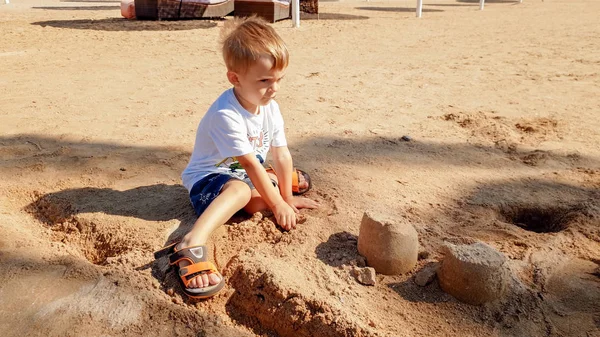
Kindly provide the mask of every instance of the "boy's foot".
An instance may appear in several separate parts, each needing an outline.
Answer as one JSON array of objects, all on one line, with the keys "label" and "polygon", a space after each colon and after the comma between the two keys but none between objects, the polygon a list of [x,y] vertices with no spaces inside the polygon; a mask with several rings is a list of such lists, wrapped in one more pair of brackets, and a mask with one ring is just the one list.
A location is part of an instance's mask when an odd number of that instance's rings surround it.
[{"label": "boy's foot", "polygon": [[[202,273],[198,275],[189,281],[187,288],[202,288],[221,283],[222,277],[219,272],[208,272]],[[192,265],[188,260],[182,260],[178,265],[180,269]],[[178,247],[175,249],[179,250],[182,249]]]},{"label": "boy's foot", "polygon": [[309,186],[309,184],[305,177],[305,174],[301,174],[302,171],[299,171],[300,174],[298,174],[298,185],[300,190],[304,190],[308,188]]},{"label": "boy's foot", "polygon": [[[219,272],[205,272],[207,273],[202,273],[198,275],[189,281],[188,288],[201,288],[217,284],[223,279]],[[192,264],[187,260],[182,260],[178,265],[180,269],[188,266]],[[182,242],[175,247],[176,252],[182,250]]]},{"label": "boy's foot", "polygon": [[[311,182],[310,177],[307,173],[302,170],[294,168],[292,175],[292,191],[294,195],[299,195],[303,194],[311,189]],[[273,168],[271,166],[265,170],[269,173],[271,178],[276,178],[276,174]]]},{"label": "boy's foot", "polygon": [[305,193],[310,190],[311,186],[311,182],[310,177],[307,173],[299,169],[295,169],[294,174],[292,178],[292,190],[295,195],[300,195]]},{"label": "boy's foot", "polygon": [[180,243],[174,247],[174,251],[169,258],[171,265],[177,265],[178,273],[185,293],[192,298],[208,298],[213,296],[221,290],[225,283],[223,278],[212,262],[208,261],[208,252],[205,245],[190,246],[185,248],[180,248],[188,244]]}]

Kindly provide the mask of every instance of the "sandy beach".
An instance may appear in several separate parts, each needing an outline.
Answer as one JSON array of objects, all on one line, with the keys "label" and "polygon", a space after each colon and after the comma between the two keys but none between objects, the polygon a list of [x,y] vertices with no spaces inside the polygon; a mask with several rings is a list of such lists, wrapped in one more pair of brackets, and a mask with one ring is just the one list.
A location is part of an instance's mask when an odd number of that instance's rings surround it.
[{"label": "sandy beach", "polygon": [[[415,18],[415,1],[321,1],[318,16],[303,15],[300,28],[292,28],[291,19],[272,24],[290,47],[291,62],[277,99],[284,117],[288,142],[295,164],[310,173],[314,187],[307,195],[323,204],[318,210],[302,210],[303,223],[290,233],[280,230],[269,213],[238,214],[212,236],[212,257],[228,282],[224,290],[208,301],[188,301],[166,259],[154,260],[153,251],[182,236],[196,219],[180,177],[192,150],[196,128],[207,108],[229,85],[218,42],[223,20],[139,21],[122,19],[118,1],[13,0],[0,6],[0,325],[1,336],[370,336],[600,336],[600,47],[599,0],[487,1],[483,12],[474,0],[425,0],[422,18]],[[415,276],[425,267],[442,261],[444,245],[483,242],[505,255],[510,276],[504,296],[482,305],[468,305],[443,291],[437,279],[425,286],[415,284]],[[419,259],[413,271],[395,276],[376,274],[376,286],[359,284],[351,272],[362,264],[356,245],[361,221],[366,210],[414,227],[419,236]]]}]

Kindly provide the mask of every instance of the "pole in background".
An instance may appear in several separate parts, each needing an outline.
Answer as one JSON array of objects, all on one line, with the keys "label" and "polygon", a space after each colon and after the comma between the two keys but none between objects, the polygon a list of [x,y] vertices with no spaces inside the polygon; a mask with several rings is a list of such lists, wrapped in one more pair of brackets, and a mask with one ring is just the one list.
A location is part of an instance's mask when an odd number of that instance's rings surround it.
[{"label": "pole in background", "polygon": [[295,28],[299,28],[300,24],[300,17],[299,4],[299,0],[292,0],[292,4],[291,2],[292,8],[292,17],[293,27]]}]

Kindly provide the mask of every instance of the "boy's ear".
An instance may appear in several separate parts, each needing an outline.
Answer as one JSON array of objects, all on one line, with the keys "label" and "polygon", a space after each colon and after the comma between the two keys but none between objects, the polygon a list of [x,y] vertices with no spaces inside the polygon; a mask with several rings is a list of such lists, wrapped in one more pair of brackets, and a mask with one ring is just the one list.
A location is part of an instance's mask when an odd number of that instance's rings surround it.
[{"label": "boy's ear", "polygon": [[232,85],[237,86],[239,83],[239,78],[238,74],[232,71],[227,71],[227,77],[229,81]]}]

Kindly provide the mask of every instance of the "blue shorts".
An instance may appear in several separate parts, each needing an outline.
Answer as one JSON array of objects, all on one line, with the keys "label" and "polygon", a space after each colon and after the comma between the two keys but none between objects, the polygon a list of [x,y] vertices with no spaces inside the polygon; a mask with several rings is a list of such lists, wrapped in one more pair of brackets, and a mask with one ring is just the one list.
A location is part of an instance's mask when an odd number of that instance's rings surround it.
[{"label": "blue shorts", "polygon": [[195,183],[190,191],[190,200],[195,211],[198,216],[202,214],[208,206],[220,193],[224,185],[231,179],[238,179],[233,176],[228,174],[213,173],[207,176]]},{"label": "blue shorts", "polygon": [[[195,183],[190,191],[190,199],[193,207],[197,215],[200,216],[205,211],[208,206],[220,193],[224,185],[231,179],[236,179],[245,182],[249,185],[250,189],[254,189],[254,186],[246,174],[238,171],[238,172],[229,174],[227,173],[212,173]],[[277,183],[273,180],[273,185],[277,188]]]}]

